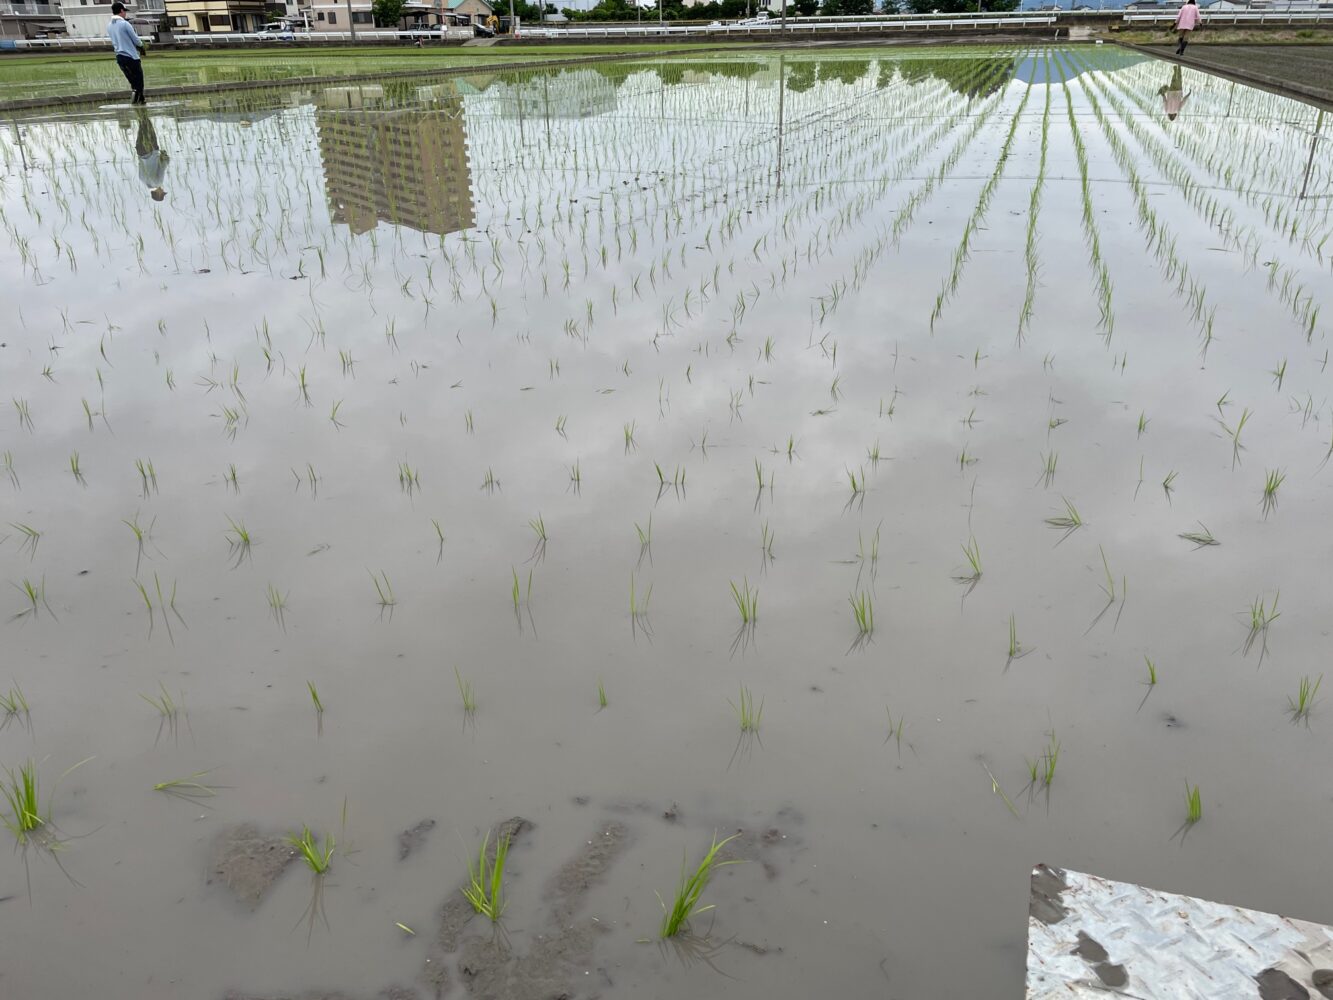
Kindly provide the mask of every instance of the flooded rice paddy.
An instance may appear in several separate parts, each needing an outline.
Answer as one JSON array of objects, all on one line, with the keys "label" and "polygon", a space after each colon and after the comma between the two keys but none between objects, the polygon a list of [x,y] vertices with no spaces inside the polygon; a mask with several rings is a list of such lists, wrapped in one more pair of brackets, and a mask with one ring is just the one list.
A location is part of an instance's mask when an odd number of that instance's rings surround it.
[{"label": "flooded rice paddy", "polygon": [[[1319,921],[1333,919],[1317,869],[1332,801],[1329,720],[1317,685],[1328,659],[1331,259],[1329,127],[1310,106],[1107,48],[797,55],[665,61],[286,90],[17,119],[2,132],[5,319],[1,350],[5,717],[0,762],[36,766],[42,825],[0,860],[0,982],[7,997],[602,997],[1015,996],[1023,986],[1029,869],[1038,861]],[[659,942],[660,902],[714,841],[733,834],[687,937]],[[513,837],[498,931],[458,891],[488,830]],[[280,838],[306,826],[333,850],[328,874],[314,877]]]}]

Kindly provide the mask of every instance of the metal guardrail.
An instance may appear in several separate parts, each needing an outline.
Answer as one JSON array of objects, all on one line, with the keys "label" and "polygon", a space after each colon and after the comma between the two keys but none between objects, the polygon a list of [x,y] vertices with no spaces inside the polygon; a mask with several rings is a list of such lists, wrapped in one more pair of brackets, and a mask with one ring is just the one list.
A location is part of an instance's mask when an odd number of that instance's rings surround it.
[{"label": "metal guardrail", "polygon": [[[866,18],[788,19],[787,32],[813,30],[836,33],[919,29],[952,31],[956,29],[1049,26],[1056,24],[1056,14],[1019,13],[1015,14],[927,15],[894,15]],[[355,32],[321,31],[282,33],[271,32],[249,33],[219,32],[172,36],[172,44],[183,47],[216,47],[267,41],[272,42],[334,43],[446,38],[453,40],[473,37],[470,27],[441,31],[403,29],[359,30]],[[782,31],[782,20],[775,18],[763,23],[703,25],[648,25],[629,27],[520,27],[519,37],[558,38],[613,37],[617,38],[737,35],[768,35]],[[111,45],[105,37],[14,40],[14,48],[105,49]]]},{"label": "metal guardrail", "polygon": [[[1289,24],[1317,22],[1333,23],[1333,10],[1292,9],[1288,8],[1257,11],[1200,11],[1203,24]],[[1150,12],[1126,12],[1123,19],[1128,23],[1173,23],[1179,10],[1165,10]]]},{"label": "metal guardrail", "polygon": [[[994,28],[1014,26],[1048,26],[1056,24],[1055,14],[1032,14],[1006,15],[993,14],[964,16],[937,15],[839,19],[788,19],[785,28],[786,32],[816,30],[833,33],[915,29],[950,30],[961,28]],[[673,25],[647,25],[640,27],[557,27],[523,28],[520,33],[521,37],[558,38],[599,37],[649,37],[695,35],[711,36],[724,35],[770,35],[784,30],[781,19],[772,18],[762,23],[677,26]]]}]

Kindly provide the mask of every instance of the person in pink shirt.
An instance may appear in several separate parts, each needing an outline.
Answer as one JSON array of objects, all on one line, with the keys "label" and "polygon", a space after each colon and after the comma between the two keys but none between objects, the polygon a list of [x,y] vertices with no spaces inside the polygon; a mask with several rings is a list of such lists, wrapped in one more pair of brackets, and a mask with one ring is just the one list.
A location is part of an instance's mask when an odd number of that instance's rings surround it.
[{"label": "person in pink shirt", "polygon": [[1180,10],[1174,25],[1175,29],[1179,34],[1179,44],[1175,54],[1183,55],[1187,46],[1190,33],[1199,25],[1201,17],[1196,0],[1186,0]]}]

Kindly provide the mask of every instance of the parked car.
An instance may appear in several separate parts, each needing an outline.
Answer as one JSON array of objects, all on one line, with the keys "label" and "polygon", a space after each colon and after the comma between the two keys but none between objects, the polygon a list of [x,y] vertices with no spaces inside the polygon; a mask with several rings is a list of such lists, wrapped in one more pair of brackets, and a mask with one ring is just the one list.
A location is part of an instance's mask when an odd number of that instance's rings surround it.
[{"label": "parked car", "polygon": [[258,33],[262,39],[270,40],[292,41],[296,35],[290,26],[281,22],[274,22],[264,25]]}]

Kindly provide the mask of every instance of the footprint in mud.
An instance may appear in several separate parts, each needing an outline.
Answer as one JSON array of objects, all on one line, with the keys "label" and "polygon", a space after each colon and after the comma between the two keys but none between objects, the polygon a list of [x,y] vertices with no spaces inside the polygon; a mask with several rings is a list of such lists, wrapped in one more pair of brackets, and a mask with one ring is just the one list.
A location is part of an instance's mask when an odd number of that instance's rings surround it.
[{"label": "footprint in mud", "polygon": [[[596,941],[607,929],[593,918],[579,919],[578,911],[592,888],[601,882],[632,842],[629,827],[615,819],[604,824],[592,838],[554,873],[543,890],[542,899],[549,907],[546,930],[537,934],[525,954],[516,952],[506,936],[494,928],[489,935],[461,935],[474,914],[460,892],[454,892],[441,908],[440,930],[422,978],[438,999],[449,989],[448,956],[457,951],[457,971],[468,994],[481,1000],[548,1000],[553,997],[575,998],[588,986],[585,973],[592,961]],[[510,832],[511,842],[532,827],[526,821],[516,818],[502,825],[500,836]]]}]

